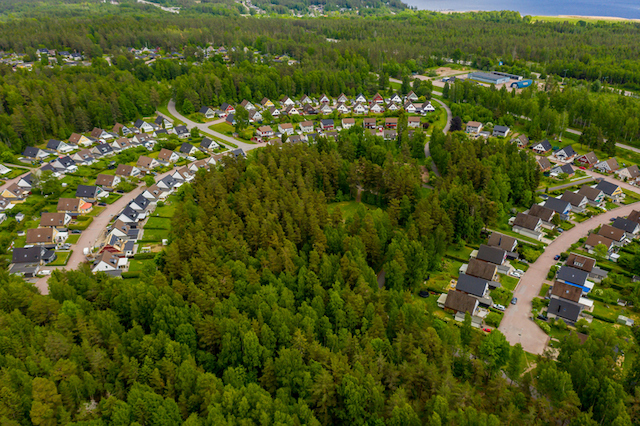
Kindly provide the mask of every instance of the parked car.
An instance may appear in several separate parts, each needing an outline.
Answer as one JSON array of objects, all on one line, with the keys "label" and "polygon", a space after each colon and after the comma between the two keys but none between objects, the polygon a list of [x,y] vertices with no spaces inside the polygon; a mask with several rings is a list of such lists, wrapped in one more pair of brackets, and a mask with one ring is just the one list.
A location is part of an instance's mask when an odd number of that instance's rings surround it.
[{"label": "parked car", "polygon": [[554,261],[555,259],[556,261],[560,259],[560,255],[555,255],[554,257]]},{"label": "parked car", "polygon": [[98,206],[104,207],[108,205],[107,204],[103,202],[99,202],[101,203],[98,203]]},{"label": "parked car", "polygon": [[76,229],[72,230],[69,232],[72,234],[81,234],[82,231],[80,230],[74,230]]},{"label": "parked car", "polygon": [[496,304],[495,303],[494,308],[499,310],[501,311],[505,311],[506,309],[506,307],[502,305],[498,304]]},{"label": "parked car", "polygon": [[515,297],[513,297],[511,301],[512,306],[513,305],[516,305],[517,303],[517,298]]},{"label": "parked car", "polygon": [[419,296],[423,298],[425,298],[429,297],[429,292],[424,290],[423,290],[419,292]]},{"label": "parked car", "polygon": [[564,231],[565,230],[561,228],[557,228],[557,230],[559,233],[563,233]]},{"label": "parked car", "polygon": [[481,329],[485,332],[490,333],[492,330],[493,329],[487,328],[486,328]]},{"label": "parked car", "polygon": [[124,194],[124,191],[122,190],[118,190],[115,192],[122,194]]}]

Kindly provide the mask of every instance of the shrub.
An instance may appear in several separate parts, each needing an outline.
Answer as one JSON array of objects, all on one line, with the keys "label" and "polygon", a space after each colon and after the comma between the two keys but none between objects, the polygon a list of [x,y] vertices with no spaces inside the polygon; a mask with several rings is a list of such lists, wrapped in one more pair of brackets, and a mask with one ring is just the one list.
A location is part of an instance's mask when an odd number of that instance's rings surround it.
[{"label": "shrub", "polygon": [[156,255],[156,253],[150,252],[146,253],[139,253],[134,255],[133,258],[137,260],[154,259]]},{"label": "shrub", "polygon": [[502,319],[502,315],[496,312],[490,312],[485,319],[485,321],[488,325],[498,328]]},{"label": "shrub", "polygon": [[535,322],[546,334],[550,334],[551,330],[550,325],[545,322],[541,320],[536,319]]},{"label": "shrub", "polygon": [[555,276],[559,266],[553,265],[547,275],[547,279],[549,280],[553,280]]},{"label": "shrub", "polygon": [[142,271],[133,271],[129,272],[123,272],[122,274],[122,278],[137,278],[140,276],[141,272]]}]

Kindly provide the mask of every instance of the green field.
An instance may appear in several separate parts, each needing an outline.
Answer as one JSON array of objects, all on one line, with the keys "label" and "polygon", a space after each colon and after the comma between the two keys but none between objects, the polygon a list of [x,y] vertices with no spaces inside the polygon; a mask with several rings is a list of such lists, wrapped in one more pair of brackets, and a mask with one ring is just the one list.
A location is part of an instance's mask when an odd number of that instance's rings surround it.
[{"label": "green field", "polygon": [[514,291],[519,281],[517,278],[505,275],[500,275],[500,282],[504,288],[505,288],[511,291]]},{"label": "green field", "polygon": [[154,261],[153,259],[149,259],[141,260],[131,259],[129,262],[129,272],[134,272],[143,270],[145,265],[150,264],[154,265]]},{"label": "green field", "polygon": [[65,266],[67,263],[73,251],[72,250],[70,251],[56,252],[57,257],[55,261],[50,263],[49,265],[52,266]]},{"label": "green field", "polygon": [[171,219],[162,217],[151,217],[147,222],[145,226],[145,230],[152,229],[152,228],[161,229],[170,229],[171,227]]},{"label": "green field", "polygon": [[163,240],[161,239],[167,239],[169,236],[169,230],[165,229],[144,229],[144,234],[142,240],[149,241],[157,241],[159,242]]},{"label": "green field", "polygon": [[354,201],[347,201],[345,202],[331,203],[326,206],[330,215],[336,208],[340,208],[344,219],[346,220],[352,218],[360,209],[364,209],[364,211],[370,211],[374,214],[378,214],[382,212],[382,210],[375,206],[370,205],[365,203]]},{"label": "green field", "polygon": [[71,244],[76,244],[78,241],[80,237],[80,234],[70,234],[70,235],[65,242]]}]

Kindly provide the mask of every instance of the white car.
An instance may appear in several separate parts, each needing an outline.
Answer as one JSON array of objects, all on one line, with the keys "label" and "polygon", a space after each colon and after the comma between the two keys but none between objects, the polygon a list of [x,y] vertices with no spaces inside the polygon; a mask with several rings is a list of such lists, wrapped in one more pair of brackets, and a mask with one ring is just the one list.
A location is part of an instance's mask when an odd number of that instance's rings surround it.
[{"label": "white car", "polygon": [[43,270],[39,272],[39,275],[50,275],[51,271],[49,270]]},{"label": "white car", "polygon": [[499,304],[495,304],[494,307],[495,308],[501,311],[505,311],[506,310],[505,306]]}]

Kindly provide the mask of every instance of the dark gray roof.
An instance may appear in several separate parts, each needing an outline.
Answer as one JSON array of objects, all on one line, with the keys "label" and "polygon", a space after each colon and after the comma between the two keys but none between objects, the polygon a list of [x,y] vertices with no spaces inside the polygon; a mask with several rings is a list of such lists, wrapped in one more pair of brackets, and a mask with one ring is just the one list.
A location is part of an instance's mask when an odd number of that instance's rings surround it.
[{"label": "dark gray roof", "polygon": [[572,206],[579,206],[581,203],[586,202],[586,196],[581,194],[575,193],[568,190],[566,190],[563,194],[561,198],[561,200],[569,202]]},{"label": "dark gray roof", "polygon": [[333,119],[322,119],[321,122],[323,126],[328,125],[333,125],[334,123]]},{"label": "dark gray roof", "polygon": [[582,307],[578,304],[569,300],[552,298],[550,301],[548,309],[548,314],[553,314],[564,319],[568,320],[575,323],[578,319]]},{"label": "dark gray roof", "polygon": [[141,194],[140,193],[132,202],[144,209],[149,205],[150,201],[150,200],[146,198]]},{"label": "dark gray roof", "polygon": [[78,187],[76,193],[76,197],[85,198],[95,198],[97,194],[98,187],[96,186],[78,185]]},{"label": "dark gray roof", "polygon": [[246,158],[246,153],[240,148],[239,148],[232,150],[230,153],[236,158],[238,158],[240,156],[244,158]]},{"label": "dark gray roof", "polygon": [[100,153],[104,155],[105,154],[112,152],[113,152],[113,149],[109,144],[105,143],[103,144],[97,145],[96,147]]},{"label": "dark gray roof", "polygon": [[25,248],[14,248],[12,258],[12,263],[39,263],[41,260],[46,261],[52,260],[55,255],[55,252],[40,246]]},{"label": "dark gray roof", "polygon": [[549,197],[545,202],[544,206],[553,210],[563,215],[566,211],[570,211],[571,207],[570,203],[568,201],[564,201],[560,199],[552,197]]},{"label": "dark gray roof", "polygon": [[618,188],[618,185],[614,184],[605,180],[601,180],[596,187],[596,189],[598,189],[602,191],[607,195],[611,196]]},{"label": "dark gray roof", "polygon": [[468,312],[472,315],[478,303],[477,299],[467,294],[457,291],[453,290],[449,290],[445,304],[445,308],[454,310],[458,312]]},{"label": "dark gray roof", "polygon": [[535,231],[542,218],[535,216],[523,213],[518,213],[513,224],[513,225],[518,227]]},{"label": "dark gray roof", "polygon": [[174,127],[177,135],[188,133],[189,131],[186,126],[182,125]]},{"label": "dark gray roof", "polygon": [[132,251],[134,247],[135,243],[136,242],[132,240],[125,242],[124,249],[126,251]]},{"label": "dark gray roof", "polygon": [[189,154],[194,147],[192,144],[186,142],[182,144],[179,150],[181,152],[185,154]]},{"label": "dark gray roof", "polygon": [[203,106],[199,111],[199,113],[205,114],[211,109],[207,106]]},{"label": "dark gray roof", "polygon": [[202,139],[201,144],[200,146],[204,148],[209,148],[213,145],[217,145],[217,143],[213,143],[215,142],[209,138],[206,137]]},{"label": "dark gray roof", "polygon": [[612,224],[613,227],[623,230],[628,233],[634,233],[638,227],[638,223],[635,222],[625,218],[617,218]]},{"label": "dark gray roof", "polygon": [[534,147],[539,144],[541,144],[543,147],[545,151],[551,150],[552,148],[552,146],[550,142],[546,139],[538,143],[533,145]]},{"label": "dark gray roof", "polygon": [[487,246],[489,245],[481,245],[478,251],[477,259],[500,265],[502,264],[506,256],[506,251],[498,248]]},{"label": "dark gray roof", "polygon": [[27,146],[23,152],[23,155],[26,157],[35,158],[38,154],[40,150],[39,148],[33,147]]},{"label": "dark gray roof", "polygon": [[138,216],[138,212],[129,206],[127,206],[122,212],[123,215],[133,220],[137,220]]},{"label": "dark gray roof", "polygon": [[558,166],[553,168],[553,171],[557,173],[564,173],[570,175],[574,173],[575,171],[573,167],[569,164],[563,164],[565,165]]},{"label": "dark gray roof", "polygon": [[59,140],[54,139],[50,139],[47,144],[47,148],[50,149],[57,150],[59,146],[62,142]]},{"label": "dark gray roof", "polygon": [[554,153],[556,155],[561,152],[564,151],[566,157],[569,157],[577,155],[577,154],[573,148],[570,145],[563,148],[562,148]]},{"label": "dark gray roof", "polygon": [[496,125],[495,127],[494,125],[494,131],[500,132],[503,133],[509,130],[509,127],[500,125]]},{"label": "dark gray roof", "polygon": [[157,182],[163,182],[166,186],[171,187],[175,186],[177,182],[178,181],[171,176],[172,175],[167,175],[162,179]]},{"label": "dark gray roof", "polygon": [[539,218],[546,222],[550,222],[555,212],[551,209],[547,207],[538,205],[539,204],[534,204],[530,209],[528,214]]},{"label": "dark gray roof", "polygon": [[64,157],[58,158],[58,162],[66,168],[67,168],[76,164],[76,163],[70,156],[66,156]]},{"label": "dark gray roof", "polygon": [[135,122],[134,127],[139,128],[141,128],[142,125],[146,123],[143,120],[139,119]]},{"label": "dark gray roof", "polygon": [[483,297],[488,286],[488,281],[484,279],[464,274],[460,274],[456,287],[457,290],[479,297]]},{"label": "dark gray roof", "polygon": [[588,277],[588,272],[575,268],[566,266],[562,266],[558,271],[557,275],[557,279],[563,281],[581,286],[585,286],[584,285]]}]

